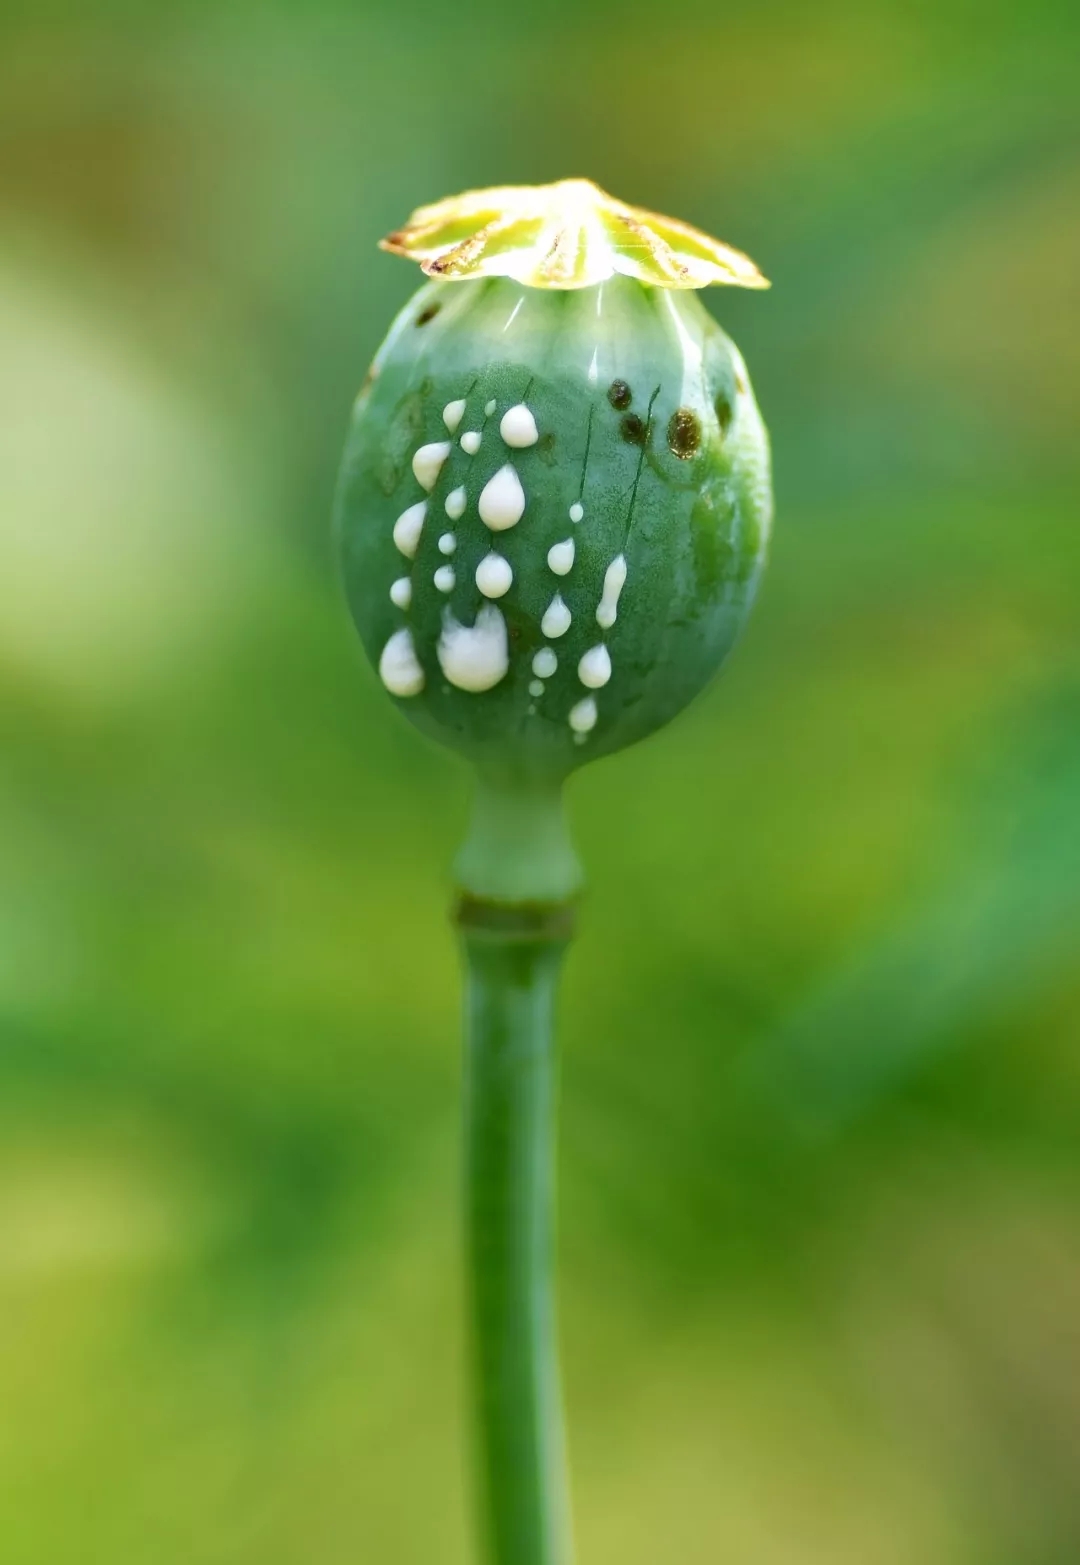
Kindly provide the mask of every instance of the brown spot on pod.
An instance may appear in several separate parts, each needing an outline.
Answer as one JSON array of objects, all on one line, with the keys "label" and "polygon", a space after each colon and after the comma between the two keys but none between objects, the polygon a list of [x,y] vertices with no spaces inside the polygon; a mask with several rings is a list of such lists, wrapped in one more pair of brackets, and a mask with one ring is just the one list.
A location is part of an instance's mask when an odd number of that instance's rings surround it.
[{"label": "brown spot on pod", "polygon": [[697,415],[688,408],[680,407],[673,414],[669,422],[667,432],[668,445],[673,454],[681,460],[687,460],[693,456],[699,448],[701,440],[701,426]]},{"label": "brown spot on pod", "polygon": [[648,426],[637,414],[626,414],[620,422],[620,432],[623,439],[629,443],[641,446],[645,445],[648,434]]},{"label": "brown spot on pod", "polygon": [[624,380],[617,380],[613,381],[607,393],[609,401],[613,408],[620,411],[630,407],[632,400],[632,390]]},{"label": "brown spot on pod", "polygon": [[441,302],[436,301],[429,304],[416,316],[415,325],[418,327],[424,326],[437,316],[442,307]]},{"label": "brown spot on pod", "polygon": [[726,392],[720,391],[715,400],[715,408],[722,436],[726,435],[732,421],[733,413],[731,402]]}]

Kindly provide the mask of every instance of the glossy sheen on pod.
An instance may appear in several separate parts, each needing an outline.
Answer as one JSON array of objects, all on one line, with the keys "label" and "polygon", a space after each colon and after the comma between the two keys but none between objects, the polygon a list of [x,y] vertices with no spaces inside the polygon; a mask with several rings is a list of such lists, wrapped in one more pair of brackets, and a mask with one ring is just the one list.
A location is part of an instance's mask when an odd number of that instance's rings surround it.
[{"label": "glossy sheen on pod", "polygon": [[[772,513],[768,443],[742,358],[693,292],[649,288],[624,276],[570,293],[547,292],[507,280],[426,284],[399,314],[356,402],[339,483],[334,526],[349,603],[370,660],[391,672],[384,684],[418,726],[490,769],[507,775],[560,777],[592,756],[632,743],[668,721],[699,691],[723,660],[744,623],[763,569]],[[416,655],[406,679],[386,649],[407,647]],[[453,519],[453,585],[446,567],[447,515]],[[474,451],[463,450],[460,431],[483,433]],[[537,692],[537,668],[553,670]]]}]

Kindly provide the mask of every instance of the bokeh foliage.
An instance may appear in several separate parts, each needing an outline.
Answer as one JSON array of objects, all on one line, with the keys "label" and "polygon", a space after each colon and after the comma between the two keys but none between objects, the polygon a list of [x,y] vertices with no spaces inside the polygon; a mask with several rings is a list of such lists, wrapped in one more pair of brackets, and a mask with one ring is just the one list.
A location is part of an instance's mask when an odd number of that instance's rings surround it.
[{"label": "bokeh foliage", "polygon": [[328,512],[348,407],[387,320],[418,279],[373,245],[415,205],[464,186],[587,174],[625,198],[687,218],[750,252],[775,282],[770,296],[714,291],[707,302],[745,351],[775,444],[778,525],[770,578],[746,642],[716,688],[665,736],[584,774],[574,786],[575,825],[592,884],[563,1004],[562,1296],[581,1558],[589,1564],[1073,1565],[1080,1552],[1080,548],[1075,390],[1080,362],[1080,29],[1076,7],[1048,3],[703,6],[395,7],[23,2],[0,16],[0,1555],[5,1565],[447,1564],[468,1559],[457,1275],[457,969],[445,918],[446,868],[464,818],[465,778],[392,713],[354,645],[330,562]]}]

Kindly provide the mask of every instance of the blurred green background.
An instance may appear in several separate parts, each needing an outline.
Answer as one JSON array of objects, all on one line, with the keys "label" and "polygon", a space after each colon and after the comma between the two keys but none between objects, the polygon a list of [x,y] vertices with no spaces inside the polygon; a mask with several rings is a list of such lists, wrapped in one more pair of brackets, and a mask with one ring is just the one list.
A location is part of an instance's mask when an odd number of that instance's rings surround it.
[{"label": "blurred green background", "polygon": [[0,24],[0,1553],[2,1565],[457,1565],[470,1559],[458,1262],[458,984],[446,871],[464,822],[465,777],[395,715],[363,662],[335,581],[327,521],[347,414],[371,354],[419,274],[373,248],[415,205],[468,186],[586,174],[627,199],[679,215],[747,250],[775,282],[769,296],[716,290],[706,300],[744,350],[774,439],[778,519],[771,574],[746,640],[720,682],[667,735],[582,775],[571,804],[592,887],[564,990],[560,1291],[580,1559],[587,1565],[1074,1565],[1080,1555],[1080,450],[1080,11],[1069,3],[641,5],[632,0],[524,7],[7,0]]}]

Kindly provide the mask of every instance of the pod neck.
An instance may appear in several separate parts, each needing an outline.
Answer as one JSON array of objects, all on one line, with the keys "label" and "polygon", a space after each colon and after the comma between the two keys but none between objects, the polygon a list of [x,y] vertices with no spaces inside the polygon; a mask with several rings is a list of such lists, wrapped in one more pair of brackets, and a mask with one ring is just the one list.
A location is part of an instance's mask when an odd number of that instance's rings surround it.
[{"label": "pod neck", "polygon": [[565,813],[562,780],[508,779],[478,774],[467,836],[454,864],[455,883],[468,899],[503,904],[559,904],[573,899],[582,888],[582,870],[570,838]]}]

